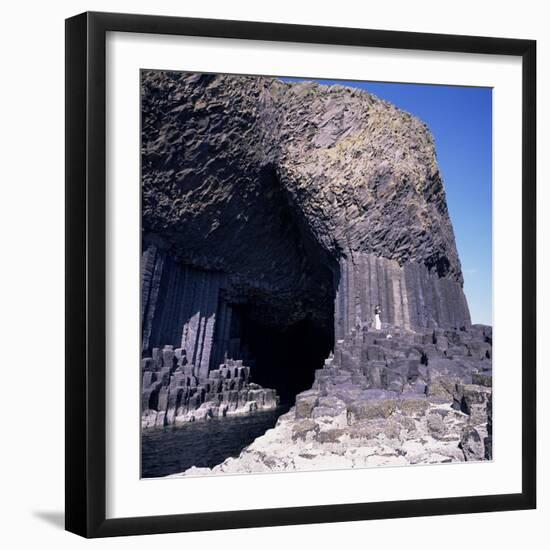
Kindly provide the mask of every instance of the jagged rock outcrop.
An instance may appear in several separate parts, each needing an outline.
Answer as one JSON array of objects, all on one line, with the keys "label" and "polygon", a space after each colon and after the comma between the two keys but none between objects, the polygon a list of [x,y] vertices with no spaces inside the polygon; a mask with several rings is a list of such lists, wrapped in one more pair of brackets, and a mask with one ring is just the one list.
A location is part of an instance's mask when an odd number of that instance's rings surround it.
[{"label": "jagged rock outcrop", "polygon": [[[431,134],[423,122],[362,90],[311,83],[291,84],[269,78],[158,71],[142,71],[142,352],[145,359],[152,359],[153,349],[167,346],[183,350],[197,380],[207,381],[226,359],[241,360],[251,367],[250,380],[255,380],[253,363],[243,326],[256,322],[281,332],[303,320],[335,335],[335,355],[372,327],[374,306],[379,304],[384,325],[430,334],[434,330],[469,329],[470,317],[462,286],[462,274]],[[159,424],[161,410],[144,392],[144,425]],[[179,415],[163,414],[165,423]]]},{"label": "jagged rock outcrop", "polygon": [[228,360],[217,369],[212,370],[206,375],[201,374],[200,369],[188,363],[185,349],[179,348],[174,350],[172,346],[165,346],[162,350],[154,347],[151,358],[142,359],[142,428],[150,428],[214,418],[219,418],[277,408],[278,398],[275,390],[263,388],[249,381],[250,368],[242,365],[242,361]]},{"label": "jagged rock outcrop", "polygon": [[323,368],[317,371],[312,389],[297,395],[295,407],[280,418],[276,427],[257,439],[236,458],[230,458],[214,468],[192,468],[180,475],[203,475],[223,473],[249,473],[470,461],[491,460],[492,453],[492,332],[490,327],[475,325],[466,331],[438,330],[423,334],[392,328],[382,332],[363,331],[354,333],[344,341],[338,342],[333,356],[327,359]]}]

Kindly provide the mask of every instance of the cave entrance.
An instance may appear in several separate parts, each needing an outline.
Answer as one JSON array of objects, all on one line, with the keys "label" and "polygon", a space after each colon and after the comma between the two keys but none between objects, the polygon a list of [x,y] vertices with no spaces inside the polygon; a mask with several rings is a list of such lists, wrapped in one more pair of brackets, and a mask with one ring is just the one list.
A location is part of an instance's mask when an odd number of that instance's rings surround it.
[{"label": "cave entrance", "polygon": [[235,233],[239,239],[228,248],[241,259],[236,272],[240,276],[224,288],[219,326],[214,337],[215,352],[211,363],[216,366],[223,360],[224,354],[233,359],[240,359],[251,368],[251,381],[267,388],[275,388],[283,405],[294,405],[296,394],[311,388],[315,370],[321,369],[334,346],[334,306],[339,277],[339,263],[315,235],[302,211],[296,204],[295,197],[280,180],[274,165],[264,165],[257,175],[257,192],[254,207],[246,211],[246,219]]},{"label": "cave entrance", "polygon": [[312,387],[315,370],[322,368],[325,360],[333,349],[334,341],[334,327],[314,321],[309,317],[285,326],[276,326],[264,324],[245,306],[240,307],[241,341],[253,360],[251,366],[251,380],[263,386],[276,389],[283,405],[293,406],[297,394]]}]

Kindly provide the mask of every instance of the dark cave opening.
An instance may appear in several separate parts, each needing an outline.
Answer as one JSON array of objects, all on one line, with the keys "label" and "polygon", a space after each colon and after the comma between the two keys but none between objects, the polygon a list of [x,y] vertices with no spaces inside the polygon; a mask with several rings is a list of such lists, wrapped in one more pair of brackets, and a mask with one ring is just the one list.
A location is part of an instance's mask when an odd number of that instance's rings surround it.
[{"label": "dark cave opening", "polygon": [[[183,246],[174,246],[165,235],[148,234],[144,246],[142,290],[143,345],[147,365],[159,365],[153,359],[166,344],[185,355],[186,365],[162,378],[155,372],[143,371],[144,396],[153,390],[152,414],[145,417],[146,427],[165,426],[163,432],[146,434],[142,439],[142,474],[147,478],[184,471],[191,466],[213,467],[230,456],[238,456],[241,450],[274,426],[278,418],[294,405],[297,394],[312,387],[315,371],[322,368],[334,345],[334,307],[339,278],[339,263],[321,242],[280,182],[273,167],[266,167],[260,174],[254,207],[230,201],[217,211],[206,213],[191,224],[200,238],[191,234]],[[274,389],[279,397],[279,407],[273,409],[274,401],[270,396],[267,410],[259,409],[252,414],[219,416],[211,410],[208,422],[189,422],[179,425],[173,418],[194,414],[208,403],[221,402],[233,412],[238,407],[234,399],[236,378],[229,377],[212,393],[212,381],[220,376],[220,368],[229,360],[241,361],[250,371],[244,390],[246,400],[250,390]],[[175,416],[168,418],[172,395],[184,396],[172,411]],[[210,214],[223,221],[219,231],[211,231]],[[178,394],[179,384],[183,379],[188,385]]]},{"label": "dark cave opening", "polygon": [[[265,204],[265,213],[261,218],[264,227],[270,227],[268,247],[258,247],[269,256],[269,266],[275,259],[277,267],[285,269],[279,274],[286,283],[286,292],[273,291],[265,293],[259,292],[255,299],[233,306],[238,318],[238,329],[242,350],[246,350],[251,370],[251,380],[263,387],[276,389],[282,405],[294,406],[295,395],[312,387],[315,370],[321,369],[334,346],[334,303],[339,274],[338,264],[324,248],[312,232],[301,211],[296,205],[293,197],[282,183],[274,166],[266,165],[260,175],[263,192],[271,197]],[[275,240],[270,239],[276,239],[281,247],[278,251],[274,251]],[[271,219],[272,226],[265,225],[266,219]],[[261,275],[269,275],[271,271]]]},{"label": "dark cave opening", "polygon": [[[220,376],[220,366],[233,366],[230,361],[240,361],[247,368],[247,382],[258,384],[260,388],[251,387],[252,391],[275,390],[282,408],[293,406],[297,394],[312,387],[315,371],[322,368],[334,345],[334,307],[339,278],[339,264],[331,244],[324,241],[317,225],[311,224],[297,204],[296,197],[281,181],[275,166],[266,164],[254,174],[243,175],[239,191],[212,203],[190,224],[181,224],[176,233],[149,231],[144,236],[142,262],[142,332],[144,357],[157,368],[159,355],[163,366],[166,345],[187,361],[162,379],[160,389],[158,373],[143,372],[145,391],[163,392],[164,397],[147,409],[159,412],[145,419],[146,425],[175,422],[174,418],[190,415],[205,404],[219,402],[235,411],[249,395],[234,400],[235,380],[223,381],[223,388],[211,382]],[[181,393],[182,405],[167,403],[184,380],[192,390]],[[273,392],[268,392],[259,396],[260,409],[274,406]],[[206,414],[217,415],[222,408]],[[196,233],[188,232],[190,225]]]},{"label": "dark cave opening", "polygon": [[312,387],[315,370],[322,368],[325,360],[333,349],[334,343],[334,327],[316,322],[309,317],[285,326],[275,326],[264,324],[251,315],[249,308],[243,305],[240,309],[241,331],[241,340],[253,359],[251,365],[251,380],[264,387],[277,389],[282,405],[293,405],[297,394]]},{"label": "dark cave opening", "polygon": [[236,292],[228,288],[225,298],[233,313],[230,338],[239,343],[232,358],[240,359],[251,368],[251,381],[263,387],[276,389],[282,405],[294,405],[296,394],[311,388],[315,370],[321,369],[334,346],[334,301],[339,278],[339,264],[327,251],[312,231],[300,209],[296,206],[294,197],[281,182],[275,166],[266,164],[258,174],[261,192],[258,196],[255,210],[250,215],[241,236],[241,243],[245,242],[249,245],[243,248],[243,263],[239,268],[245,272],[254,271],[260,281],[268,280],[267,288],[253,281],[243,293],[243,285]]}]

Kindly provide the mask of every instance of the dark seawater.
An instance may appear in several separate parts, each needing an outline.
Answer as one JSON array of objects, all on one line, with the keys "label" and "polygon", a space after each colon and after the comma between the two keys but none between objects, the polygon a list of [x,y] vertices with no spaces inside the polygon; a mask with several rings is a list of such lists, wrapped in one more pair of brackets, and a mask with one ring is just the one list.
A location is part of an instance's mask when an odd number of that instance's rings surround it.
[{"label": "dark seawater", "polygon": [[251,415],[205,421],[191,422],[180,426],[142,431],[142,478],[159,477],[181,472],[193,466],[202,467],[212,467],[221,463],[228,457],[237,457],[244,448],[275,425],[278,417],[288,411],[289,406],[281,406],[274,410],[258,412]]}]

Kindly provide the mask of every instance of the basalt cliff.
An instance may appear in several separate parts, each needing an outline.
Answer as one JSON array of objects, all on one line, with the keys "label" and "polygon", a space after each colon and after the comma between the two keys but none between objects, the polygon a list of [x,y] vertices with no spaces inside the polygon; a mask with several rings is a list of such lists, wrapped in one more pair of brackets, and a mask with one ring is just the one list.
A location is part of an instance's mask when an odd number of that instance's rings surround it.
[{"label": "basalt cliff", "polygon": [[[297,404],[284,418],[315,423],[326,412],[345,416],[345,427],[372,417],[360,403],[391,402],[390,411],[400,411],[402,396],[428,401],[431,394],[450,402],[460,414],[470,416],[464,395],[477,394],[485,412],[481,439],[489,445],[487,431],[492,336],[489,327],[471,326],[461,270],[432,135],[423,121],[362,90],[311,83],[289,83],[272,78],[155,71],[142,71],[142,283],[143,423],[146,427],[274,407],[282,399]],[[380,305],[384,333],[373,331],[374,306]],[[418,405],[425,412],[436,405]]]}]

